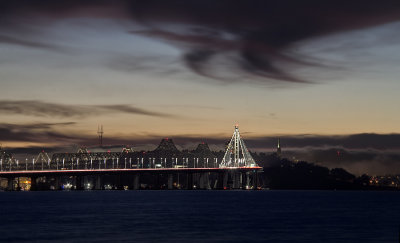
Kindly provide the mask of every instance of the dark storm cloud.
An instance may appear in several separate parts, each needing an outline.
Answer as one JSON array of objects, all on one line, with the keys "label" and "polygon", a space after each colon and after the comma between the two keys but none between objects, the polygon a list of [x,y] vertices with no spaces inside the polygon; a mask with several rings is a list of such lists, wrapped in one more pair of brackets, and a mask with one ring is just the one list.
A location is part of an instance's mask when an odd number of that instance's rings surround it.
[{"label": "dark storm cloud", "polygon": [[72,141],[76,139],[72,136],[67,135],[57,132],[52,129],[55,127],[60,127],[74,125],[74,122],[66,122],[64,123],[41,123],[19,124],[0,124],[0,137],[1,141],[26,142],[51,142],[58,141],[56,142],[65,141]]},{"label": "dark storm cloud", "polygon": [[15,114],[28,115],[42,117],[84,117],[103,114],[108,113],[123,113],[130,114],[151,116],[160,117],[174,117],[173,115],[149,111],[144,109],[139,108],[129,105],[120,104],[118,105],[68,105],[62,104],[48,103],[40,101],[30,100],[32,101],[22,101],[0,100],[0,113],[7,114]]},{"label": "dark storm cloud", "polygon": [[[98,143],[96,131],[90,134],[87,134],[78,132],[70,133],[63,132],[62,128],[67,128],[75,125],[75,122],[65,122],[63,123],[37,123],[15,124],[10,124],[6,123],[0,124],[0,140],[5,146],[7,142],[27,142],[51,144],[64,145],[76,144],[83,145],[94,145]],[[133,141],[130,137],[129,139],[119,137],[107,136],[105,139],[106,144],[129,144]],[[150,139],[150,141],[156,141],[151,139]],[[143,141],[147,141],[145,138]]]},{"label": "dark storm cloud", "polygon": [[142,34],[165,40],[175,44],[185,51],[184,60],[189,68],[202,75],[215,76],[212,71],[216,68],[221,68],[214,59],[226,55],[226,59],[232,57],[226,54],[235,53],[234,62],[240,71],[255,76],[291,82],[305,82],[290,72],[290,65],[312,65],[319,66],[320,63],[299,55],[288,50],[295,44],[308,39],[342,31],[364,28],[400,19],[400,1],[387,1],[379,2],[371,0],[363,1],[301,1],[289,0],[287,1],[166,1],[148,1],[136,2],[133,6],[133,16],[147,28]]},{"label": "dark storm cloud", "polygon": [[226,79],[226,74],[235,74],[239,77],[256,78],[293,82],[308,82],[293,73],[293,67],[300,66],[324,66],[321,60],[315,60],[300,55],[291,48],[302,41],[344,31],[360,29],[400,20],[400,2],[396,0],[378,1],[373,0],[335,1],[299,0],[267,1],[197,1],[193,0],[181,1],[163,1],[159,0],[149,1],[64,1],[34,0],[32,1],[0,1],[1,20],[5,21],[17,17],[25,16],[32,19],[31,23],[43,16],[49,18],[80,17],[94,17],[123,18],[130,19],[138,24],[140,28],[132,30],[132,33],[148,36],[168,42],[180,48],[184,53],[182,58],[187,67],[198,74],[214,78]]}]

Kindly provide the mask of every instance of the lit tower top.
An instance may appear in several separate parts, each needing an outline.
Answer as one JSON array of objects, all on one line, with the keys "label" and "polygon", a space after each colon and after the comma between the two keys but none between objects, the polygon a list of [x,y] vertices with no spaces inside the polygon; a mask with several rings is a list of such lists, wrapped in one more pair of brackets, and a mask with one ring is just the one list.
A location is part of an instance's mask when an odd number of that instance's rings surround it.
[{"label": "lit tower top", "polygon": [[250,154],[242,138],[240,137],[239,128],[238,124],[235,124],[235,129],[232,137],[229,143],[222,161],[220,167],[252,167],[257,166],[254,160]]},{"label": "lit tower top", "polygon": [[51,160],[48,154],[43,150],[38,154],[38,155],[35,160],[37,162],[45,162],[49,163]]},{"label": "lit tower top", "polygon": [[277,151],[278,152],[276,152],[278,156],[281,156],[281,149],[280,142],[280,138],[278,138]]},{"label": "lit tower top", "polygon": [[82,147],[79,148],[77,152],[79,154],[87,154],[88,152],[87,148],[82,146]]},{"label": "lit tower top", "polygon": [[134,152],[134,150],[131,146],[130,148],[128,145],[126,147],[122,148],[122,153],[130,153]]}]

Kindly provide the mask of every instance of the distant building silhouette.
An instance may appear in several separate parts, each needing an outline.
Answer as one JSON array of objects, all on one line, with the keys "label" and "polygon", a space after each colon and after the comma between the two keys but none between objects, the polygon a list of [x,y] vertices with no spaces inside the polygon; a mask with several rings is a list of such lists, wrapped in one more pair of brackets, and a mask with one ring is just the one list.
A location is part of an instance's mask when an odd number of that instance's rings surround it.
[{"label": "distant building silhouette", "polygon": [[277,151],[276,152],[278,156],[281,156],[281,152],[282,154],[281,149],[280,142],[280,138],[278,138]]}]

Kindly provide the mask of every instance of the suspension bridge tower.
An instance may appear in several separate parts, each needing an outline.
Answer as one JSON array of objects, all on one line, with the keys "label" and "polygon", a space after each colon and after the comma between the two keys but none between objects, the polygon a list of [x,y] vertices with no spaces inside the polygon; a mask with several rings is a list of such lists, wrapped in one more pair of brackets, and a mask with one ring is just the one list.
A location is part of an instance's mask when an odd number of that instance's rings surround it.
[{"label": "suspension bridge tower", "polygon": [[239,127],[237,123],[235,126],[235,130],[226,150],[224,157],[220,165],[220,167],[253,167],[258,166],[252,157],[239,133]]}]

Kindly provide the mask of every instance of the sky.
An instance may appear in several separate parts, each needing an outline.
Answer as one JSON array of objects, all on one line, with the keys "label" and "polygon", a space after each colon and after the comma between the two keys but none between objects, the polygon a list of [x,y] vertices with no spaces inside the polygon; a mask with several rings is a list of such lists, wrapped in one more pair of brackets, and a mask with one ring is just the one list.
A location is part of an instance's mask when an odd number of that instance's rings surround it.
[{"label": "sky", "polygon": [[97,144],[97,128],[100,123],[104,128],[104,143],[109,144],[129,144],[133,146],[156,143],[163,137],[172,137],[183,146],[205,140],[212,144],[221,144],[230,138],[235,123],[239,123],[241,134],[249,141],[249,149],[260,150],[273,149],[277,136],[287,148],[330,148],[387,150],[394,151],[400,150],[399,138],[400,128],[398,67],[400,62],[400,1],[289,1],[123,1],[55,1],[43,0],[21,1],[0,0],[0,143],[7,148],[54,147],[75,144],[88,146]]}]

